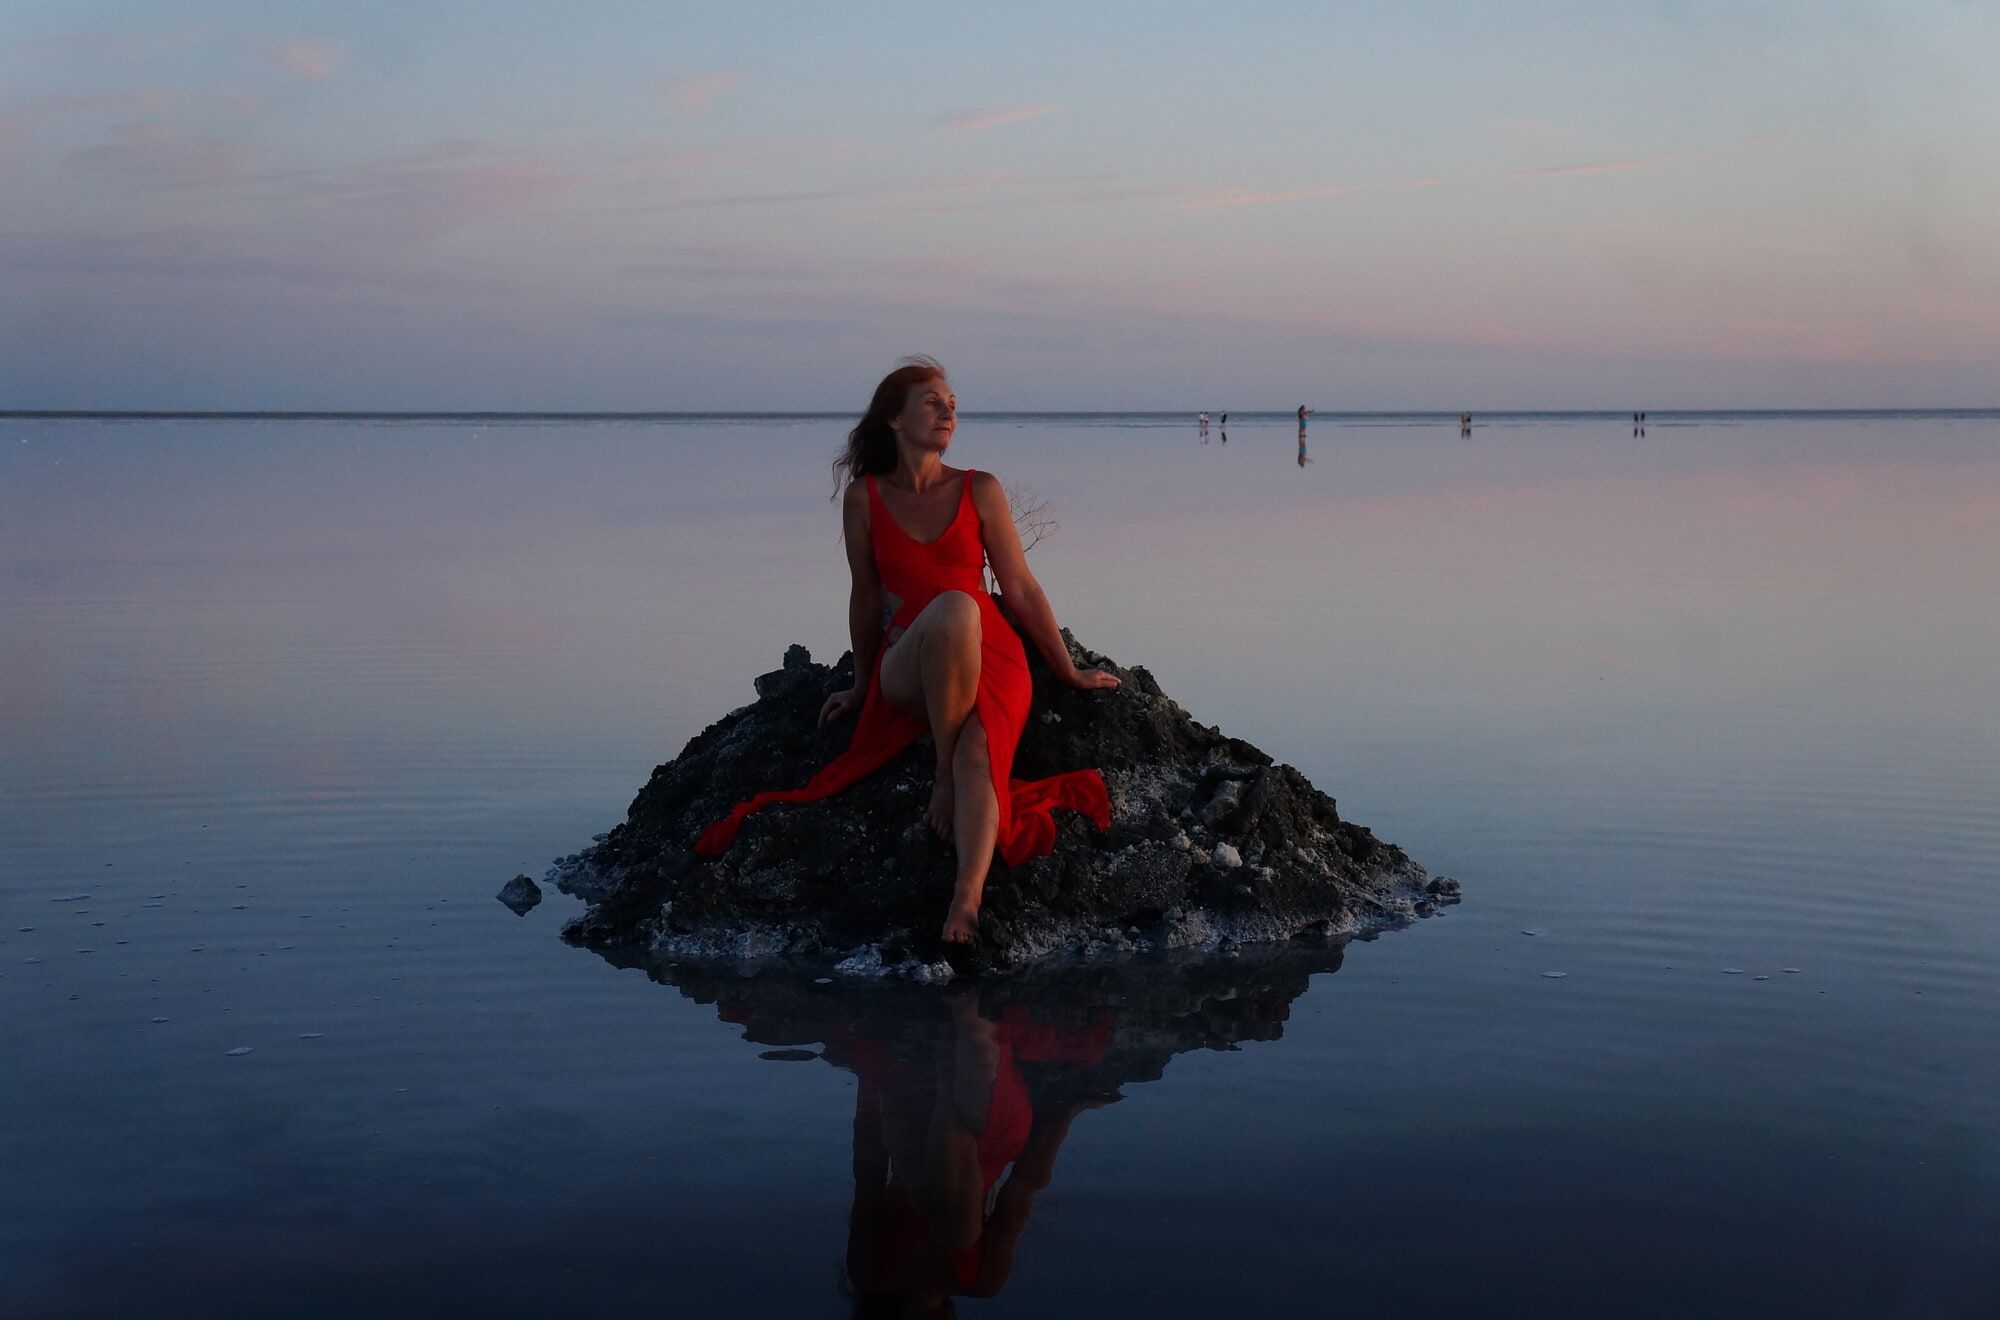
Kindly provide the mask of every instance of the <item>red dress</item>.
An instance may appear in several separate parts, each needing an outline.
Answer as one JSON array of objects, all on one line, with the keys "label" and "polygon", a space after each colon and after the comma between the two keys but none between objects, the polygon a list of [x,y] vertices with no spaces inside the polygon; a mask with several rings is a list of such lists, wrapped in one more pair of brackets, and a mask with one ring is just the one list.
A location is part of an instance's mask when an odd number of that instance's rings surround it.
[{"label": "red dress", "polygon": [[[999,810],[998,853],[1011,866],[1052,852],[1055,839],[1054,807],[1082,811],[1100,830],[1111,821],[1107,790],[1097,769],[1076,770],[1033,781],[1011,779],[1011,766],[1030,708],[1031,682],[1022,641],[982,585],[986,554],[980,520],[971,497],[973,470],[966,470],[955,520],[935,541],[919,543],[894,522],[871,477],[864,477],[870,500],[871,550],[885,591],[902,601],[887,628],[906,628],[940,592],[965,591],[979,607],[982,626],[981,668],[974,708],[987,736],[991,775]],[[881,694],[880,669],[886,648],[879,647],[849,749],[829,762],[800,789],[759,792],[703,831],[695,845],[697,855],[713,858],[726,851],[745,817],[771,803],[815,801],[836,794],[885,765],[928,728],[925,720],[897,709]]]}]

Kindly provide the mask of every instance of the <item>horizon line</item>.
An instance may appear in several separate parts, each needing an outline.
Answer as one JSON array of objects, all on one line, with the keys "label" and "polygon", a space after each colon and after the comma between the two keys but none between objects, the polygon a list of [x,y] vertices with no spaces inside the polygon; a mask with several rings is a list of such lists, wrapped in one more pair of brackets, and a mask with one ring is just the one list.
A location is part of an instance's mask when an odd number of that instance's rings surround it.
[{"label": "horizon line", "polygon": [[[0,409],[0,420],[554,420],[768,418],[819,420],[858,417],[854,409],[586,409],[564,410],[520,409]],[[1605,407],[1519,407],[1469,410],[1472,417],[1577,416],[1628,417],[1635,412],[1666,417],[1733,415],[1892,414],[1914,412],[1967,415],[2000,412],[2000,405],[1902,405],[1854,406],[1739,406],[1624,409]],[[961,411],[960,417],[1146,416],[1194,418],[1202,409],[1157,409],[996,408]],[[1312,409],[1312,416],[1325,418],[1442,417],[1457,419],[1467,408]],[[1229,410],[1244,418],[1294,418],[1295,408],[1262,409]]]}]

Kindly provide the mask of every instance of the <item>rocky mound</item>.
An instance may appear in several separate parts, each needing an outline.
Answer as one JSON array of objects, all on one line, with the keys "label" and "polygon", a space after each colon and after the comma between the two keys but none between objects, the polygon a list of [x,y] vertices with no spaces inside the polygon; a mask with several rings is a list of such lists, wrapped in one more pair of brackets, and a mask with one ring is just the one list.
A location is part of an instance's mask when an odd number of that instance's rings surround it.
[{"label": "rocky mound", "polygon": [[729,853],[709,863],[690,850],[700,830],[756,791],[800,784],[847,744],[853,723],[814,727],[825,696],[852,681],[852,655],[828,668],[794,644],[780,668],[755,679],[758,700],[719,719],[652,775],[620,825],[583,853],[557,861],[548,878],[589,905],[563,932],[574,944],[641,949],[654,959],[797,959],[841,974],[894,974],[941,981],[958,972],[1018,970],[1041,959],[1286,940],[1303,933],[1336,938],[1403,922],[1458,899],[1457,882],[1428,876],[1399,849],[1338,817],[1334,802],[1289,766],[1186,715],[1142,667],[1123,668],[1063,634],[1075,663],[1119,675],[1116,692],[1081,692],[1056,683],[1030,647],[1035,699],[1013,773],[1026,779],[1093,765],[1104,774],[1114,812],[1104,832],[1061,810],[1056,850],[1017,868],[996,861],[986,888],[977,946],[947,949],[938,937],[953,879],[953,853],[922,824],[935,759],[927,736],[873,777],[822,803],[777,805],[749,817]]}]

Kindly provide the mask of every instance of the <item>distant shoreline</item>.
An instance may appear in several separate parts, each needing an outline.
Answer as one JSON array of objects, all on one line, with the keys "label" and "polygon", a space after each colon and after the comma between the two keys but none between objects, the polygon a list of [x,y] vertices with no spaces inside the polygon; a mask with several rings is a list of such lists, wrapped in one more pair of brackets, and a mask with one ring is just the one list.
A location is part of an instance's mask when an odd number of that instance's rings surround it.
[{"label": "distant shoreline", "polygon": [[[166,410],[0,409],[0,420],[311,421],[511,422],[516,421],[643,421],[682,422],[716,420],[820,421],[852,419],[855,411],[530,411]],[[1809,417],[1898,417],[1971,418],[2000,417],[2000,405],[1981,407],[1778,408],[1645,409],[1648,421],[1675,419]],[[999,410],[962,413],[966,419],[1056,419],[1099,418],[1192,419],[1196,409],[1166,410]],[[1631,420],[1634,409],[1474,409],[1473,420],[1578,419]],[[1463,408],[1445,409],[1314,411],[1313,420],[1435,419],[1457,421]],[[1294,409],[1231,411],[1241,421],[1292,421]]]}]

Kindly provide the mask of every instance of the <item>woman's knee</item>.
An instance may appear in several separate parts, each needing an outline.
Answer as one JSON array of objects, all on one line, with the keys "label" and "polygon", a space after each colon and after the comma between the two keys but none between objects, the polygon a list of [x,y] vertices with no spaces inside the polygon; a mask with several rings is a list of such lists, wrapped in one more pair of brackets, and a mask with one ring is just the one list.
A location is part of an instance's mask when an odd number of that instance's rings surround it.
[{"label": "woman's knee", "polygon": [[947,635],[977,639],[981,630],[981,619],[977,603],[971,595],[962,591],[953,590],[940,593],[926,609],[935,614],[935,627]]}]

